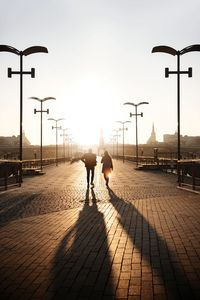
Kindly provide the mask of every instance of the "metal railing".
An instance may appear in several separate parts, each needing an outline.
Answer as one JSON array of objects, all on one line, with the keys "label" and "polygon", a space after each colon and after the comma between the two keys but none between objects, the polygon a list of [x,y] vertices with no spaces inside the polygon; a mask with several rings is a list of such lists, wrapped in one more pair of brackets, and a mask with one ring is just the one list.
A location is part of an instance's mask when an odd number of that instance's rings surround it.
[{"label": "metal railing", "polygon": [[177,162],[178,180],[179,187],[191,190],[198,192],[200,192],[200,159],[191,159],[189,160],[180,160]]},{"label": "metal railing", "polygon": [[[41,160],[39,159],[34,159],[32,160],[24,160],[21,162],[18,160],[0,160],[0,190],[4,189],[5,191],[10,185],[10,187],[14,185],[17,186],[21,186],[20,177],[20,173],[22,169],[22,175],[26,175],[29,174],[28,171],[33,171],[40,170],[41,164]],[[56,160],[55,158],[50,158],[46,159],[43,159],[43,166],[48,166],[54,164],[56,164]],[[63,163],[69,161],[69,158],[57,158],[57,163]],[[32,173],[30,172],[30,174],[34,174]]]},{"label": "metal railing", "polygon": [[14,161],[0,160],[0,190],[2,189],[6,190],[8,188],[8,184],[9,186],[14,185],[21,186],[21,184],[19,178],[21,168],[21,164],[20,161]]}]

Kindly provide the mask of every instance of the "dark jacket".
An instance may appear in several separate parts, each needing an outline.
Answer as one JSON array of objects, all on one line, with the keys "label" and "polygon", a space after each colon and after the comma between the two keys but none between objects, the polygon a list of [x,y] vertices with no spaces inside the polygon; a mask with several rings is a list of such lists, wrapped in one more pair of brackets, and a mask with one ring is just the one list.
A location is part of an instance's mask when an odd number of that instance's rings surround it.
[{"label": "dark jacket", "polygon": [[91,168],[95,167],[97,163],[96,158],[96,154],[92,153],[85,153],[81,159],[85,164],[86,169],[87,168]]}]

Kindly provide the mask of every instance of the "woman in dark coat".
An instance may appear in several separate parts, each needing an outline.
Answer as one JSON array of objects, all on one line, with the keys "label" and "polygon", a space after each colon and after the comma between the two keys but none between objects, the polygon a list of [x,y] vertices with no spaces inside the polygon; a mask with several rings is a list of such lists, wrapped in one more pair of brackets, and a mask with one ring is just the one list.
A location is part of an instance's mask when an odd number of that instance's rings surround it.
[{"label": "woman in dark coat", "polygon": [[113,166],[112,159],[107,150],[106,152],[105,150],[104,155],[101,160],[102,166],[102,173],[104,174],[104,178],[106,182],[106,186],[108,186],[109,181],[109,177],[111,173],[112,169],[113,171]]}]

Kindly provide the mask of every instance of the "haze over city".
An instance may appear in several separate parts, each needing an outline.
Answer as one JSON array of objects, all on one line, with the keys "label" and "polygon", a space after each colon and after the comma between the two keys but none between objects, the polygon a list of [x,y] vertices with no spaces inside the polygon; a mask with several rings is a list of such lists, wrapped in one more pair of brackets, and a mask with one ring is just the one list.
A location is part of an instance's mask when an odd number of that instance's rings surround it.
[{"label": "haze over city", "polygon": [[[1,1],[0,26],[1,45],[7,45],[23,50],[34,45],[47,47],[49,54],[39,53],[24,57],[24,70],[29,71],[34,67],[36,74],[34,80],[28,75],[24,76],[23,113],[23,128],[27,137],[32,144],[40,144],[40,114],[34,115],[34,108],[39,109],[39,102],[27,98],[32,96],[41,98],[50,97],[55,97],[56,101],[48,101],[44,103],[44,109],[49,108],[49,115],[45,114],[43,125],[44,129],[43,144],[55,144],[55,133],[51,127],[56,124],[46,119],[51,118],[66,118],[58,124],[65,128],[69,128],[69,132],[76,143],[98,143],[100,130],[102,127],[105,140],[109,140],[114,130],[120,127],[115,121],[130,120],[129,129],[125,136],[125,143],[135,143],[135,117],[129,118],[130,112],[134,113],[134,109],[129,106],[123,106],[124,101],[135,102],[148,101],[149,103],[138,108],[138,112],[143,112],[143,118],[138,117],[139,135],[139,143],[146,143],[151,133],[152,125],[154,123],[158,142],[162,140],[163,134],[168,133],[174,134],[177,129],[177,80],[175,75],[165,78],[164,69],[176,70],[176,57],[167,54],[151,53],[152,47],[160,45],[167,45],[179,50],[187,46],[200,43],[200,21],[199,17],[200,5],[199,0],[170,0],[166,1],[154,0],[84,0],[51,0],[15,1]],[[10,67],[14,70],[19,70],[19,57],[10,53],[0,52],[0,101],[1,105],[0,116],[1,123],[0,130],[0,136],[19,135],[19,75],[13,75],[11,79],[7,77],[7,68]],[[188,70],[188,66],[193,68],[193,77],[189,78],[185,75],[181,75],[181,135],[200,135],[200,125],[199,121],[200,105],[199,85],[200,79],[200,52],[192,52],[181,56],[181,70]]]}]

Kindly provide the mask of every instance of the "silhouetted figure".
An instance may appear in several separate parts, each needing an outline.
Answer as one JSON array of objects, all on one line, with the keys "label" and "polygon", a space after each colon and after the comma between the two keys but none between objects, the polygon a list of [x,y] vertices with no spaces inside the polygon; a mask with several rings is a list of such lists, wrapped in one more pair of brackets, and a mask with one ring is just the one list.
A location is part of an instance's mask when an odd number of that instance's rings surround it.
[{"label": "silhouetted figure", "polygon": [[106,182],[106,186],[108,186],[109,182],[109,177],[111,173],[112,169],[113,171],[113,166],[112,159],[107,150],[106,152],[105,150],[104,155],[101,160],[102,166],[102,173],[104,174],[104,178]]},{"label": "silhouetted figure", "polygon": [[86,152],[81,159],[85,164],[86,169],[87,173],[87,183],[88,187],[90,182],[94,187],[94,181],[93,183],[94,177],[94,169],[97,163],[96,156],[96,154],[92,153],[92,149],[89,149],[87,154]]}]

